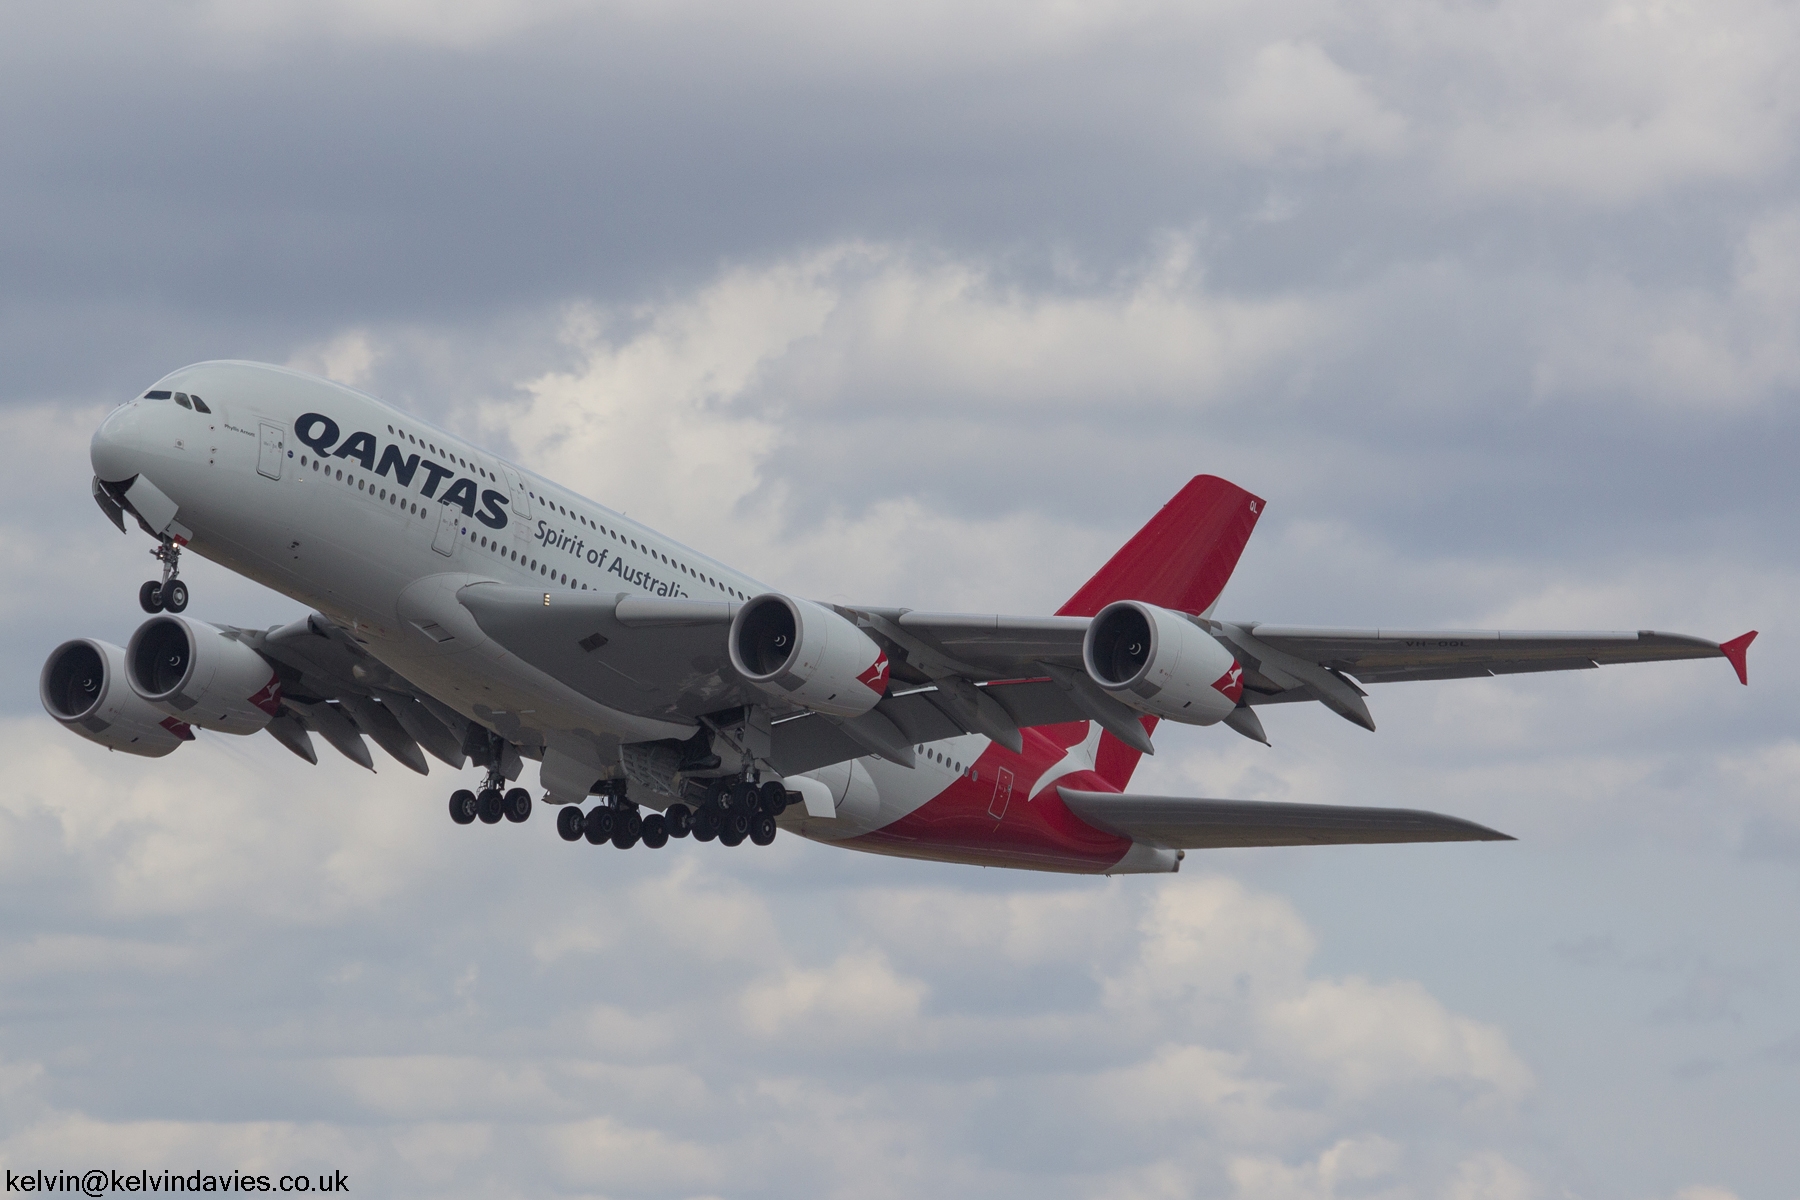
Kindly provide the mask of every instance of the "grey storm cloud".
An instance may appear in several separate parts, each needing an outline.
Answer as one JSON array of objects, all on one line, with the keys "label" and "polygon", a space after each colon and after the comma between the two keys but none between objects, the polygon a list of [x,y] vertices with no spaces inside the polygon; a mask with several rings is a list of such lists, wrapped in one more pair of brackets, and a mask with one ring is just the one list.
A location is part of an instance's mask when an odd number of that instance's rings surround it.
[{"label": "grey storm cloud", "polygon": [[[1799,19],[1783,4],[1064,4],[661,6],[494,0],[15,5],[0,13],[0,483],[9,786],[0,796],[0,1160],[9,1168],[347,1169],[355,1192],[389,1195],[1299,1197],[1749,1197],[1792,1190],[1785,1122],[1800,1095],[1793,1003],[1800,760],[1792,643],[1800,374]],[[87,437],[109,407],[181,364],[220,356],[282,361],[355,384],[451,426],[773,582],[828,599],[1048,612],[1194,472],[1221,473],[1270,501],[1220,612],[1281,622],[1431,627],[1663,628],[1722,638],[1759,626],[1746,690],[1717,662],[1370,689],[1379,734],[1297,705],[1267,717],[1272,750],[1214,731],[1165,731],[1134,783],[1143,790],[1449,810],[1520,836],[1511,844],[1194,854],[1175,879],[1079,881],[876,859],[782,839],[760,854],[680,844],[658,855],[563,847],[544,826],[457,829],[442,818],[448,776],[297,763],[268,738],[207,737],[166,761],[123,761],[49,727],[33,689],[42,656],[65,636],[129,637],[148,544],[106,525],[88,498]],[[294,603],[193,562],[194,615],[248,626],[292,620]]]}]

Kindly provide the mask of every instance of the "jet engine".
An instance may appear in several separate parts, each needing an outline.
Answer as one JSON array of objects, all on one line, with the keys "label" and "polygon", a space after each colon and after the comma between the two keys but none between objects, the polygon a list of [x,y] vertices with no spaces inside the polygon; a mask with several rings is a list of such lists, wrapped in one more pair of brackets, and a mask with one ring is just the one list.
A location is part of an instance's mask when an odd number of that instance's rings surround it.
[{"label": "jet engine", "polygon": [[40,699],[47,712],[66,728],[109,749],[146,757],[162,757],[194,737],[188,724],[152,707],[130,689],[125,679],[126,651],[112,644],[91,639],[73,639],[58,646],[48,658],[40,674]]},{"label": "jet engine", "polygon": [[258,652],[213,626],[181,616],[161,615],[144,622],[133,635],[126,651],[126,671],[131,690],[153,706],[201,728],[236,734],[250,734],[267,726],[281,708],[280,686],[272,665]]},{"label": "jet engine", "polygon": [[777,593],[766,593],[745,603],[733,619],[728,638],[730,662],[750,683],[773,696],[819,713],[844,718],[855,718],[871,710],[886,692],[890,668],[885,652],[857,626],[823,605]]},{"label": "jet engine", "polygon": [[1230,716],[1242,695],[1242,671],[1230,650],[1180,613],[1138,601],[1119,601],[1105,607],[1092,619],[1083,642],[1083,661],[1090,677],[1116,699],[1144,713],[1186,724],[1211,725]]}]

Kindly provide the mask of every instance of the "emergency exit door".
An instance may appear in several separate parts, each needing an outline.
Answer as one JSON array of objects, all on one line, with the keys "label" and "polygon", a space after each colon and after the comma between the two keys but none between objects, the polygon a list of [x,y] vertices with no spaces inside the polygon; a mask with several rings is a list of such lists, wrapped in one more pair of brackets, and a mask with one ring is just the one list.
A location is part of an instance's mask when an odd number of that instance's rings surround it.
[{"label": "emergency exit door", "polygon": [[461,509],[453,505],[445,503],[440,505],[441,513],[440,522],[432,544],[433,550],[448,557],[453,553],[460,531],[460,523],[463,518]]},{"label": "emergency exit door", "polygon": [[285,452],[285,436],[283,427],[264,422],[260,426],[260,440],[258,466],[259,473],[271,479],[280,480],[282,471],[282,462]]}]

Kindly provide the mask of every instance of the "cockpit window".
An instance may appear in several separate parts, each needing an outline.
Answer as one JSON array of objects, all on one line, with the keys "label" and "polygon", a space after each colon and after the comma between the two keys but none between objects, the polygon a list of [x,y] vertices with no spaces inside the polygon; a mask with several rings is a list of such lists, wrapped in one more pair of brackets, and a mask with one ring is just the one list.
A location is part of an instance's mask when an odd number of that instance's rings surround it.
[{"label": "cockpit window", "polygon": [[153,390],[146,393],[144,398],[154,400],[170,399],[172,394],[169,390]]},{"label": "cockpit window", "polygon": [[192,406],[186,393],[176,392],[173,397],[176,403],[182,407],[191,409]]},{"label": "cockpit window", "polygon": [[212,411],[197,394],[189,396],[195,409],[201,413],[210,414]]}]

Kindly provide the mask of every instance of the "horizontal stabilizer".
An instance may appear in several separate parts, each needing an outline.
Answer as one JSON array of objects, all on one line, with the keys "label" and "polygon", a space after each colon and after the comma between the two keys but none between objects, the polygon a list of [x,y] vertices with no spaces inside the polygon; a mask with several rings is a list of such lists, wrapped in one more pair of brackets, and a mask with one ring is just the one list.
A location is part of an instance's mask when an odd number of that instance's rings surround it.
[{"label": "horizontal stabilizer", "polygon": [[1506,835],[1467,820],[1419,810],[1156,796],[1082,791],[1058,787],[1058,792],[1069,809],[1086,823],[1137,842],[1174,849],[1296,845],[1515,840]]}]

